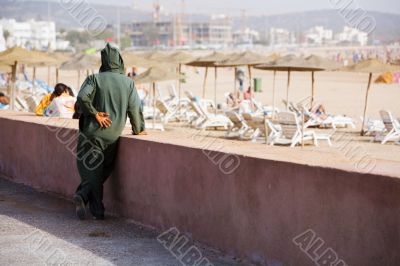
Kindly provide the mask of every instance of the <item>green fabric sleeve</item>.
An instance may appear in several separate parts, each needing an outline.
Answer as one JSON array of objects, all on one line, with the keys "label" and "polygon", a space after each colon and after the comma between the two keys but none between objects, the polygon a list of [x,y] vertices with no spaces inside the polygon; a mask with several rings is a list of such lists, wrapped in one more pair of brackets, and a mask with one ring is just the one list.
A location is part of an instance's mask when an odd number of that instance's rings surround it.
[{"label": "green fabric sleeve", "polygon": [[145,130],[145,124],[142,109],[141,102],[135,87],[134,86],[133,81],[131,84],[132,89],[130,94],[129,96],[127,113],[130,120],[130,122],[132,126],[132,134],[137,135],[141,132]]},{"label": "green fabric sleeve", "polygon": [[90,76],[86,78],[86,79],[81,87],[81,88],[78,94],[77,99],[78,103],[82,109],[84,114],[85,113],[91,115],[95,117],[98,112],[93,105],[92,101],[93,101],[94,96],[95,92],[95,85],[93,81]]}]

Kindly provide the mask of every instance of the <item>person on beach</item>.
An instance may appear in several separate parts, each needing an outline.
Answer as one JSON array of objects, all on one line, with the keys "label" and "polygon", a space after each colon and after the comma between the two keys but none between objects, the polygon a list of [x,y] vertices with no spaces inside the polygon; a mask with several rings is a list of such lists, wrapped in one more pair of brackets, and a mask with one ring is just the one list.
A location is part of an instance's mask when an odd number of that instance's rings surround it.
[{"label": "person on beach", "polygon": [[9,106],[10,101],[9,97],[5,96],[5,94],[1,92],[0,93],[0,109],[4,109],[4,108],[8,107],[8,104]]},{"label": "person on beach", "polygon": [[242,92],[243,92],[244,88],[244,81],[245,75],[243,70],[241,69],[237,69],[236,74],[235,72],[236,78],[237,82],[238,80],[239,86],[239,91]]},{"label": "person on beach", "polygon": [[113,170],[117,152],[119,138],[125,126],[128,115],[134,135],[146,135],[145,126],[140,100],[132,79],[125,76],[124,65],[120,52],[109,44],[101,51],[102,65],[98,74],[88,76],[81,87],[77,100],[82,112],[79,121],[79,133],[77,149],[77,165],[81,180],[73,198],[78,218],[82,220],[86,218],[86,205],[89,204],[89,209],[94,219],[104,220],[103,185]]},{"label": "person on beach", "polygon": [[39,104],[36,108],[35,113],[39,116],[43,116],[46,110],[54,99],[60,97],[68,96],[70,95],[69,93],[68,86],[62,83],[58,83],[55,87],[53,92],[43,96]]}]

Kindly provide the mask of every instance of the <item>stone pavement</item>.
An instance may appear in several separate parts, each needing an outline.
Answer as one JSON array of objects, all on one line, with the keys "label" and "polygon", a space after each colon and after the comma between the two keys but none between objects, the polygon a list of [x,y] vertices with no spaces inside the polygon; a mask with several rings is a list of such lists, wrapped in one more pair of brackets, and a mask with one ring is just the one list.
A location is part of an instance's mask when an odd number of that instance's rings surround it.
[{"label": "stone pavement", "polygon": [[[157,241],[157,237],[160,233],[122,218],[109,217],[104,221],[96,221],[89,219],[82,222],[76,219],[72,203],[56,196],[38,192],[31,188],[23,185],[13,183],[0,176],[0,265],[156,265],[162,266],[175,265],[194,265],[183,263],[172,255],[170,251]],[[248,265],[250,264],[224,255],[217,251],[203,247],[197,243],[192,244],[200,249],[201,254],[212,263],[208,265]]]}]

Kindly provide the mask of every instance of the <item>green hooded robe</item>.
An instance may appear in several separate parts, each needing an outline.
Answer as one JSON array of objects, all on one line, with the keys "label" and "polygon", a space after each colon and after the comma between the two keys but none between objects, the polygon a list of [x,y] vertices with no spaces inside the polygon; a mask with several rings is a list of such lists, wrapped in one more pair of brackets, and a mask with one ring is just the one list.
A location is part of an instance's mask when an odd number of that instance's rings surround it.
[{"label": "green hooded robe", "polygon": [[[85,204],[89,202],[91,214],[96,217],[100,217],[104,216],[104,207],[102,202],[103,196],[103,184],[113,171],[115,159],[117,154],[118,140],[125,126],[127,117],[129,117],[133,134],[136,135],[144,130],[144,121],[139,98],[132,79],[125,76],[123,59],[117,49],[107,44],[105,48],[101,51],[102,65],[98,74],[88,76],[81,88],[76,101],[82,110],[82,114],[79,121],[79,135],[77,149],[77,165],[81,179],[81,183],[77,189],[76,194],[82,197]],[[108,113],[112,123],[109,128],[101,128],[95,118],[97,112],[103,112]]]}]

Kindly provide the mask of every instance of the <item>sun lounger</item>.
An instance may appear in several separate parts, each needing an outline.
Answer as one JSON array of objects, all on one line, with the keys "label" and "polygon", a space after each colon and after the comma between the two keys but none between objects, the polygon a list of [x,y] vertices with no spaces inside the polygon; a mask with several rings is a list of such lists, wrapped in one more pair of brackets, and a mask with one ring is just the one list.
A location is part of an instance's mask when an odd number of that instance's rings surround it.
[{"label": "sun lounger", "polygon": [[[365,135],[368,135],[378,137],[383,135],[386,130],[385,127],[384,123],[380,119],[376,119],[366,118],[366,120],[364,124],[364,131]],[[360,117],[360,120],[363,121],[363,117]]]},{"label": "sun lounger", "polygon": [[192,101],[189,103],[192,110],[196,113],[197,117],[198,118],[194,121],[195,123],[195,127],[199,129],[216,128],[223,127],[221,128],[227,129],[232,124],[230,120],[224,115],[218,115],[220,114],[215,115],[210,113],[206,110],[198,103]]},{"label": "sun lounger", "polygon": [[26,102],[28,107],[29,112],[35,113],[36,109],[36,108],[39,103],[33,96],[27,96],[25,99]]},{"label": "sun lounger", "polygon": [[304,105],[298,104],[297,109],[301,112],[299,113],[304,112],[305,117],[309,118],[305,124],[306,129],[308,127],[316,126],[323,127],[331,127],[335,129],[338,127],[345,127],[350,126],[354,129],[355,129],[355,125],[353,119],[349,118],[350,117],[338,116],[334,116],[330,115],[325,119],[323,119],[317,115],[309,111]]},{"label": "sun lounger", "polygon": [[281,112],[277,114],[278,118],[278,122],[282,129],[282,135],[274,139],[269,143],[272,145],[279,144],[286,145],[290,145],[290,147],[294,147],[297,145],[302,143],[302,141],[313,141],[314,145],[318,147],[318,140],[326,140],[331,147],[330,135],[326,134],[317,134],[313,131],[305,130],[302,132],[301,126],[298,118],[296,114],[292,112]]},{"label": "sun lounger", "polygon": [[15,99],[15,107],[17,111],[19,111],[28,112],[29,108],[25,100],[21,99],[18,95]]},{"label": "sun lounger", "polygon": [[165,124],[174,119],[177,120],[178,120],[177,116],[177,109],[172,109],[162,100],[156,100],[156,108],[159,110],[160,118],[163,122]]},{"label": "sun lounger", "polygon": [[266,127],[265,120],[264,116],[256,115],[249,113],[244,113],[242,115],[245,121],[249,127],[252,131],[251,139],[253,143],[257,142],[258,138],[263,137],[265,138],[266,131]]},{"label": "sun lounger", "polygon": [[249,127],[243,118],[237,113],[233,111],[229,111],[225,113],[232,123],[228,128],[228,130],[226,134],[226,137],[230,137],[233,134],[237,135],[239,138],[243,138],[244,135],[248,132],[250,128]]},{"label": "sun lounger", "polygon": [[387,132],[385,136],[383,136],[382,144],[385,144],[390,141],[399,141],[400,139],[400,122],[396,119],[394,119],[391,113],[391,112],[384,110],[380,110],[380,115],[382,119],[385,126]]}]

